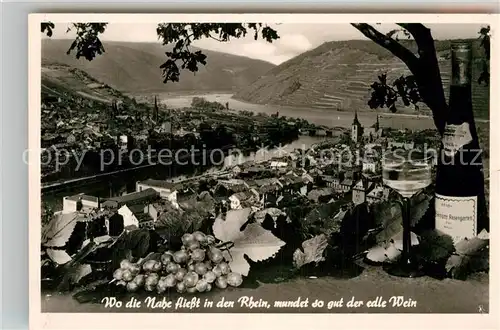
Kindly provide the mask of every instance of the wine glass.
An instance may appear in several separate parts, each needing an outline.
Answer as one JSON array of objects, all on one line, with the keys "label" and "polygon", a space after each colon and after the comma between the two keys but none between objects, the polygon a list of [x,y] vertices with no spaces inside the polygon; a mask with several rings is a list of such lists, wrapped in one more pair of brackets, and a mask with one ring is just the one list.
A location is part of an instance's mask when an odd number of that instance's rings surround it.
[{"label": "wine glass", "polygon": [[430,154],[415,150],[396,149],[386,152],[383,157],[382,162],[383,180],[384,184],[397,192],[400,198],[397,202],[400,204],[402,210],[403,232],[403,250],[400,258],[396,263],[386,266],[385,269],[390,275],[405,277],[417,277],[423,275],[421,268],[412,257],[411,250],[410,198],[431,184],[432,158]]}]

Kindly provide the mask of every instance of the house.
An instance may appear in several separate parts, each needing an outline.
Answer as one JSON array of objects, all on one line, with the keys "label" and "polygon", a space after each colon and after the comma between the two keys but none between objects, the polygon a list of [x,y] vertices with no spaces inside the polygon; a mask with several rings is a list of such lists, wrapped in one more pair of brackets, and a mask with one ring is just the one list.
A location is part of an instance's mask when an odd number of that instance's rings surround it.
[{"label": "house", "polygon": [[77,195],[63,197],[63,213],[69,213],[82,210],[82,211],[91,210],[96,208],[100,208],[100,201],[99,197],[92,196],[81,193]]},{"label": "house", "polygon": [[403,142],[389,141],[388,144],[388,148],[391,149],[395,149],[399,148],[407,150],[413,150],[415,145],[413,141],[411,142]]},{"label": "house", "polygon": [[141,204],[128,205],[124,205],[119,209],[117,213],[123,217],[123,222],[124,228],[129,228],[133,226],[140,228],[149,228],[153,227],[158,218],[158,212],[152,203]]},{"label": "house", "polygon": [[160,198],[159,193],[151,188],[150,188],[137,192],[135,192],[121,196],[114,197],[106,199],[107,200],[101,204],[106,207],[116,208],[116,209],[120,208],[124,205],[128,205],[144,203],[153,201]]},{"label": "house", "polygon": [[356,183],[352,189],[352,202],[356,205],[364,203],[366,201],[366,197],[369,192],[373,189],[374,184],[370,181],[365,178],[360,178]]},{"label": "house", "polygon": [[375,158],[371,156],[367,156],[365,157],[364,157],[362,165],[362,171],[364,172],[377,173],[381,170],[381,166],[379,161]]},{"label": "house", "polygon": [[373,204],[388,200],[389,195],[390,191],[389,188],[386,187],[381,184],[376,184],[372,190],[366,195],[366,199],[367,203],[372,204]]},{"label": "house", "polygon": [[354,184],[354,182],[352,178],[346,177],[345,179],[340,182],[338,190],[342,192],[347,192],[351,190]]},{"label": "house", "polygon": [[232,179],[228,180],[219,180],[213,190],[214,196],[221,197],[228,197],[236,193],[246,191],[250,189],[249,185],[245,181],[237,179]]},{"label": "house", "polygon": [[136,182],[136,193],[148,189],[153,189],[159,193],[160,197],[167,199],[172,198],[172,193],[178,189],[178,184],[177,184],[163,180],[146,179],[148,180],[140,181]]},{"label": "house", "polygon": [[254,189],[250,189],[249,191],[245,191],[237,193],[234,194],[229,197],[230,207],[232,209],[239,209],[252,206],[259,202],[259,193]]},{"label": "house", "polygon": [[371,127],[363,129],[363,137],[365,141],[372,142],[378,140],[383,135],[383,131],[380,127],[379,122],[379,117],[377,114],[377,118],[376,123],[374,123]]},{"label": "house", "polygon": [[320,188],[318,189],[314,189],[310,191],[307,195],[307,198],[312,201],[316,203],[319,203],[328,201],[332,199],[336,194],[334,190],[330,188]]},{"label": "house", "polygon": [[272,169],[276,169],[286,167],[288,166],[288,164],[287,162],[279,161],[272,161],[270,162],[270,166]]}]

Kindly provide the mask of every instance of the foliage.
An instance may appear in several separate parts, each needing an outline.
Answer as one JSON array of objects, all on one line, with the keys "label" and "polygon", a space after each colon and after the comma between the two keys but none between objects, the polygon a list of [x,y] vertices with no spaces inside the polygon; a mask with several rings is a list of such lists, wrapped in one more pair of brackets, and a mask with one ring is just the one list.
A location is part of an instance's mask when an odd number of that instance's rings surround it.
[{"label": "foliage", "polygon": [[[448,259],[446,263],[446,271],[450,277],[458,279],[464,279],[469,274],[475,271],[485,271],[489,266],[488,259],[489,261],[489,238],[485,238],[480,235],[477,236],[470,239],[464,239],[456,244],[455,249],[457,250]],[[474,269],[474,267],[482,267],[478,269]]]},{"label": "foliage", "polygon": [[[392,85],[388,84],[385,75],[379,76],[379,81],[372,84],[372,95],[368,105],[372,108],[387,107],[393,112],[397,112],[396,101],[400,98],[405,106],[412,104],[418,109],[417,102],[423,102],[432,110],[435,124],[438,130],[442,135],[445,125],[445,116],[448,105],[444,93],[434,40],[431,34],[431,30],[421,23],[396,23],[400,27],[384,35],[368,23],[352,23],[351,25],[357,29],[366,37],[388,50],[406,64],[412,75],[406,77],[402,76],[395,80]],[[481,45],[484,49],[486,57],[489,58],[490,48],[489,27],[480,29]],[[416,51],[411,50],[396,38],[402,32],[408,39],[412,38],[417,47]],[[483,71],[479,79],[479,83],[489,81],[489,64],[484,60]]]},{"label": "foliage", "polygon": [[[167,59],[161,66],[164,83],[179,81],[180,71],[186,69],[194,73],[198,71],[199,64],[206,65],[206,55],[200,50],[192,50],[191,46],[194,41],[209,38],[222,42],[227,42],[231,40],[244,37],[249,33],[253,33],[255,41],[261,38],[270,43],[279,38],[277,31],[262,23],[160,23],[157,27],[157,34],[163,45],[173,45],[172,49],[165,52]],[[104,48],[99,38],[100,34],[104,33],[107,23],[73,23],[67,30],[76,29],[77,36],[68,50],[68,55],[76,48],[76,58],[83,57],[90,61],[104,52]],[[51,22],[46,22],[41,24],[41,31],[51,38],[55,25]]]},{"label": "foliage", "polygon": [[328,240],[326,234],[320,234],[302,243],[302,250],[298,249],[294,252],[293,257],[293,263],[296,268],[301,268],[303,265],[311,263],[318,263],[324,261],[323,253],[328,245]]},{"label": "foliage", "polygon": [[46,247],[64,247],[66,243],[69,239],[79,219],[78,213],[59,213],[49,222],[42,229],[41,240],[41,244]]},{"label": "foliage", "polygon": [[214,101],[213,102],[209,101],[202,97],[193,97],[192,100],[191,105],[192,107],[214,111],[220,110],[224,110],[226,107],[222,104],[218,102]]},{"label": "foliage", "polygon": [[265,229],[258,223],[249,223],[250,208],[238,210],[231,210],[226,213],[225,220],[220,216],[216,219],[213,226],[213,230],[215,237],[223,242],[231,242],[234,244],[227,254],[229,259],[229,265],[232,271],[248,276],[251,267],[244,257],[246,256],[254,262],[264,261],[274,256],[285,244],[285,242],[277,238],[269,231]]}]

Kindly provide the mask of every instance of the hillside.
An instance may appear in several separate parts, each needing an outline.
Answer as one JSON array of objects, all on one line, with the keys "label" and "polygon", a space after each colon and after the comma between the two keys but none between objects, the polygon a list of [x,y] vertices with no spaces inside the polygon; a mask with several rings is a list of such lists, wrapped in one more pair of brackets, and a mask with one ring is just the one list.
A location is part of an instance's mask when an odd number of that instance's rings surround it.
[{"label": "hillside", "polygon": [[44,97],[71,98],[79,98],[91,100],[100,103],[109,104],[112,100],[124,98],[122,93],[97,80],[83,71],[64,64],[48,64],[41,67],[41,82],[42,102]]},{"label": "hillside", "polygon": [[66,53],[71,43],[71,40],[51,39],[43,39],[42,44],[42,66],[53,64],[65,64],[83,70],[101,82],[123,92],[136,93],[162,92],[199,91],[232,91],[248,86],[262,75],[272,69],[275,65],[267,62],[213,51],[203,50],[207,57],[207,66],[201,66],[196,74],[186,71],[181,73],[180,82],[163,84],[160,66],[166,59],[165,53],[167,49],[159,43],[150,43],[104,42],[105,53],[90,62],[84,59],[77,60],[73,54],[67,55]]},{"label": "hillside", "polygon": [[[400,75],[409,73],[403,62],[393,56],[390,52],[370,41],[358,40],[328,42],[323,44],[316,48],[295,57],[274,68],[255,82],[235,93],[234,98],[253,103],[264,104],[273,104],[349,111],[360,110],[369,110],[367,102],[370,96],[370,84],[377,80],[377,75],[386,72],[390,81]],[[447,58],[449,54],[450,41],[436,41],[435,45],[438,52],[443,83],[447,95],[451,69],[450,62]],[[489,110],[489,87],[473,83],[474,106],[479,116],[488,118]],[[474,55],[476,62],[474,68],[474,81],[478,77],[480,69],[479,57],[480,51],[476,42],[474,50]],[[402,41],[410,48],[414,48],[412,41]],[[401,107],[402,112],[415,110]],[[423,112],[430,111],[425,107],[420,107]]]}]

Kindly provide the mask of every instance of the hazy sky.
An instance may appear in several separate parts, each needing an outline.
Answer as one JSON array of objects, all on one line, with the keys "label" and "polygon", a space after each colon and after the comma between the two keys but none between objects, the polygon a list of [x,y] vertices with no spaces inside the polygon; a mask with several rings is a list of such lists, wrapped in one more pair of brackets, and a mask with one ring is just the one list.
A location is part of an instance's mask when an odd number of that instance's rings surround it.
[{"label": "hazy sky", "polygon": [[[269,43],[260,40],[256,42],[253,38],[253,34],[249,33],[245,38],[232,40],[226,43],[222,43],[212,39],[206,39],[197,41],[193,44],[201,48],[235,54],[268,61],[275,64],[279,64],[303,52],[316,47],[326,41],[341,40],[365,39],[361,33],[349,24],[279,24],[270,25],[277,30],[280,36],[279,40]],[[159,42],[156,33],[156,24],[132,24],[110,23],[102,36],[102,40],[137,42]],[[431,29],[433,37],[437,39],[476,38],[481,25],[475,24],[425,24]],[[71,38],[75,35],[66,31],[68,24],[58,23],[54,32],[53,38]],[[397,26],[389,24],[376,25],[381,32],[388,32]]]}]

